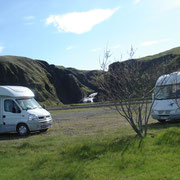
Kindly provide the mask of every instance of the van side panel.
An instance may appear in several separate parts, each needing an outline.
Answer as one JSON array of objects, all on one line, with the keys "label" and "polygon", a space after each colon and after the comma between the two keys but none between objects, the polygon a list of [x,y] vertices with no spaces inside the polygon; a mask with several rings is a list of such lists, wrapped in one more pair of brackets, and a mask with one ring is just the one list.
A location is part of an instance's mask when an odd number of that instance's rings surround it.
[{"label": "van side panel", "polygon": [[16,107],[20,109],[16,103],[14,98],[4,97],[2,101],[3,106],[2,110],[3,108],[3,117],[4,115],[3,119],[4,127],[6,128],[6,132],[16,132],[16,125],[20,122],[21,122],[23,117],[25,117],[22,115],[22,111],[16,112],[17,111],[13,112],[12,110],[13,108],[11,107],[15,107],[16,104]]},{"label": "van side panel", "polygon": [[4,98],[0,97],[0,133],[5,133],[6,131],[6,129],[3,123],[3,99]]},{"label": "van side panel", "polygon": [[2,102],[2,98],[0,96],[0,125],[3,124],[2,121],[2,104],[1,106]]},{"label": "van side panel", "polygon": [[2,131],[2,109],[1,106],[2,108],[1,104],[1,100],[2,98],[0,96],[0,134]]}]

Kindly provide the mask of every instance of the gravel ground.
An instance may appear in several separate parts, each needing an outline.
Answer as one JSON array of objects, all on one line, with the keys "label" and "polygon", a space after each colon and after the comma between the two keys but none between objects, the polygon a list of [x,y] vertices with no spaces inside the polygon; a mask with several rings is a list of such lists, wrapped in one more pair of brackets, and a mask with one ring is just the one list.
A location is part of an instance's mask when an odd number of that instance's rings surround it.
[{"label": "gravel ground", "polygon": [[[74,135],[90,135],[107,134],[111,131],[115,132],[120,130],[121,131],[127,131],[132,130],[130,126],[127,121],[120,116],[115,110],[108,108],[88,108],[86,109],[65,110],[59,111],[53,111],[52,115],[54,122],[54,126],[57,130],[58,129],[60,128],[61,132],[65,135],[73,136]],[[151,123],[155,120],[150,119]],[[127,128],[122,128],[124,127],[129,127]]]},{"label": "gravel ground", "polygon": [[[62,134],[68,136],[87,136],[96,135],[98,136],[103,134],[104,135],[108,135],[112,133],[110,132],[120,132],[123,134],[132,133],[130,132],[134,133],[132,129],[126,120],[121,117],[117,112],[117,111],[108,107],[100,107],[96,108],[83,108],[79,109],[63,110],[59,110],[51,111],[54,123],[53,122],[53,127],[49,129],[46,133],[48,135],[57,135]],[[16,133],[9,133],[5,134],[0,134],[0,140],[7,140],[16,139],[20,138],[18,134]],[[157,124],[157,121],[153,120],[152,121],[151,117],[149,122],[150,126],[154,124]],[[42,133],[36,132],[35,133],[31,133],[31,135],[37,135]]]},{"label": "gravel ground", "polygon": [[116,111],[112,109],[108,108],[91,108],[89,109],[82,109],[70,110],[66,110],[58,111],[58,113],[53,114],[53,119],[56,121],[61,121],[65,119],[66,121],[67,119],[72,120],[76,118],[81,118],[86,119],[90,117],[101,115],[110,114],[116,113]]}]

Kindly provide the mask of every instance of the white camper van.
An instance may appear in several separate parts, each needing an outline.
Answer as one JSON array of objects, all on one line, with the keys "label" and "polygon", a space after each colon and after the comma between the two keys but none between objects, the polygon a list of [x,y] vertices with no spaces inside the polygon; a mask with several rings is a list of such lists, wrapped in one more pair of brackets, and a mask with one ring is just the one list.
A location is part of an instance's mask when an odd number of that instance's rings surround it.
[{"label": "white camper van", "polygon": [[13,132],[17,132],[21,135],[27,135],[29,132],[34,131],[46,131],[52,124],[52,119],[50,113],[41,107],[34,98],[34,94],[29,88],[20,86],[0,86],[0,133]]},{"label": "white camper van", "polygon": [[156,119],[161,122],[168,120],[172,120],[179,119],[180,121],[180,72],[176,72],[169,74],[160,76],[157,81],[155,86],[155,90],[153,95],[153,99],[154,103],[152,107],[152,112],[151,114],[154,119]]}]

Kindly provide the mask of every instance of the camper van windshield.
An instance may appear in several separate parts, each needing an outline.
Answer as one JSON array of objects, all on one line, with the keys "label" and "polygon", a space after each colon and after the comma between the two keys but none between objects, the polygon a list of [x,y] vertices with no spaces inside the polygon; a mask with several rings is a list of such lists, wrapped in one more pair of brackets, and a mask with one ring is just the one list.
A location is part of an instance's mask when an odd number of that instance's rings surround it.
[{"label": "camper van windshield", "polygon": [[171,99],[180,98],[180,84],[169,84],[171,85],[167,85],[157,86],[155,89],[155,98],[156,100],[160,100]]},{"label": "camper van windshield", "polygon": [[18,99],[16,100],[23,110],[30,110],[28,109],[32,110],[31,109],[41,108],[41,107],[38,103],[34,98],[26,98],[22,99]]}]

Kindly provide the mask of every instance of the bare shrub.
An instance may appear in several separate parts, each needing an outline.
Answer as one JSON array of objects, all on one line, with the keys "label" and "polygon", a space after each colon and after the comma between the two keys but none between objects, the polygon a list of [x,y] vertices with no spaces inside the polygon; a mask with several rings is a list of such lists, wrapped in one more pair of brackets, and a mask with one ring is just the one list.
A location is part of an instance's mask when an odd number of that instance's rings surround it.
[{"label": "bare shrub", "polygon": [[165,69],[166,69],[164,65],[161,66],[161,69],[158,69],[156,63],[152,64],[150,70],[147,63],[143,61],[133,60],[134,50],[132,46],[129,53],[130,59],[119,63],[114,63],[110,65],[108,71],[106,71],[107,67],[108,61],[111,55],[110,50],[106,50],[103,58],[101,62],[101,67],[104,73],[98,80],[100,88],[100,97],[101,101],[109,101],[114,104],[115,108],[120,115],[126,119],[136,133],[141,137],[147,136],[148,122],[150,117],[151,111],[152,106],[155,100],[151,100],[153,90],[155,83],[157,79],[161,74],[165,73]]}]

